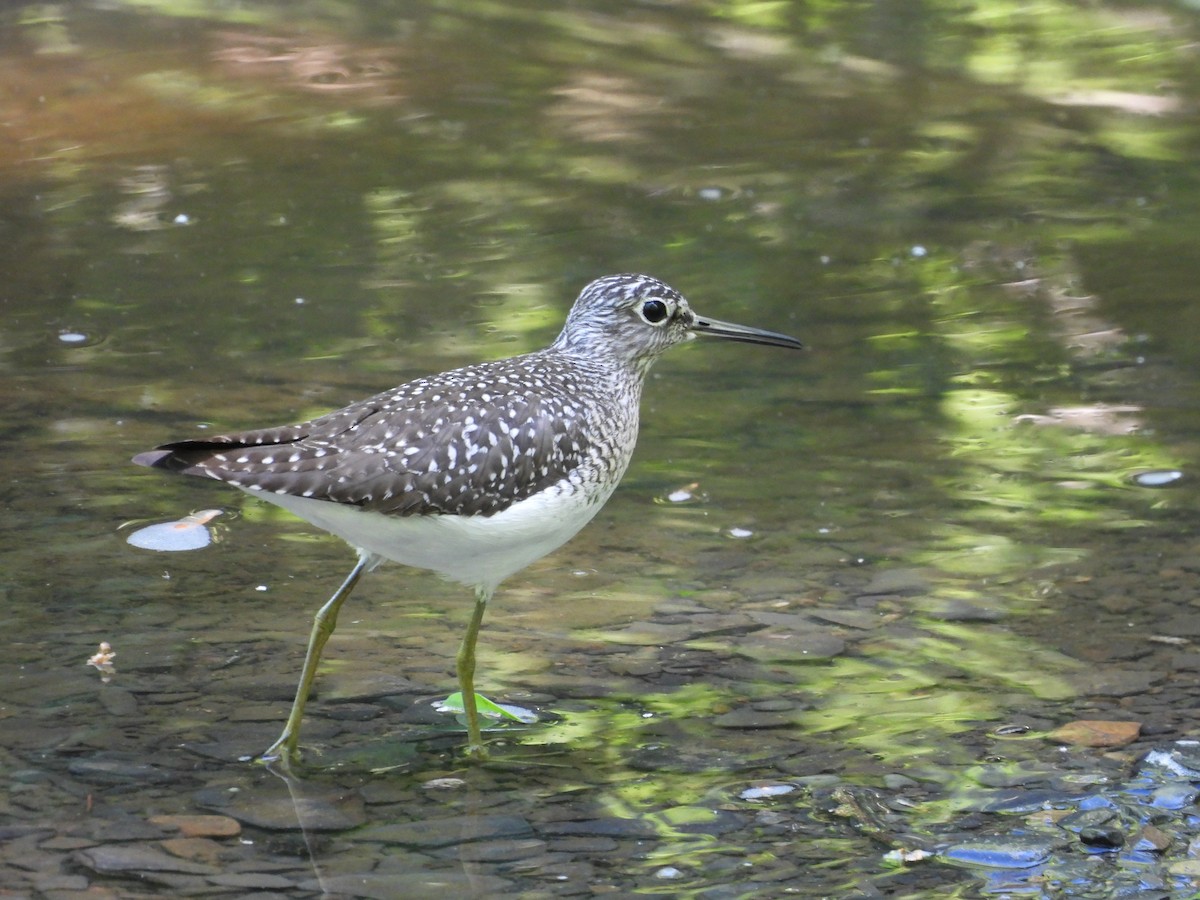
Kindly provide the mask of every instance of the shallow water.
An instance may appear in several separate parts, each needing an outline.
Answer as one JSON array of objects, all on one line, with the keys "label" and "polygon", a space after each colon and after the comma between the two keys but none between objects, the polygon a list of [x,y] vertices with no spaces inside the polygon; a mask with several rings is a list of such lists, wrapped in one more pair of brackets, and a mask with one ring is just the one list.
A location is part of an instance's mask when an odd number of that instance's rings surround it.
[{"label": "shallow water", "polygon": [[[963,834],[1007,835],[1013,814],[978,792],[1055,790],[1044,805],[1067,811],[1071,789],[1105,784],[1129,829],[1139,754],[1197,734],[1196,335],[1195,16],[1168,5],[991,4],[977,12],[936,4],[633,6],[615,15],[606,5],[198,4],[10,5],[0,17],[0,357],[5,441],[0,683],[0,756],[5,762],[0,886],[39,897],[257,894],[362,896],[644,894],[694,897],[976,895],[1110,896],[1133,869],[1162,897],[1193,894],[1195,811],[1181,775],[1165,846],[1136,857],[1039,837],[1043,868],[986,870]],[[198,432],[299,420],[421,374],[546,344],[583,283],[609,271],[649,271],[679,287],[704,314],[797,334],[809,352],[698,343],[662,359],[647,388],[639,453],[619,492],[581,536],[509,582],[496,597],[480,642],[480,684],[490,696],[540,710],[542,723],[498,733],[491,763],[466,764],[460,726],[431,707],[454,689],[453,654],[470,610],[468,592],[420,572],[388,566],[362,582],[330,643],[304,731],[304,777],[289,782],[251,762],[282,726],[313,613],[353,562],[344,544],[219,485],[163,477],[128,464],[135,452]],[[126,543],[136,529],[209,509],[213,542],[192,552],[158,553]],[[1078,719],[1140,725],[1095,746],[1059,727]],[[884,855],[899,848],[935,854],[902,866]],[[108,642],[112,672],[86,664]],[[220,815],[197,826],[155,816]]]}]

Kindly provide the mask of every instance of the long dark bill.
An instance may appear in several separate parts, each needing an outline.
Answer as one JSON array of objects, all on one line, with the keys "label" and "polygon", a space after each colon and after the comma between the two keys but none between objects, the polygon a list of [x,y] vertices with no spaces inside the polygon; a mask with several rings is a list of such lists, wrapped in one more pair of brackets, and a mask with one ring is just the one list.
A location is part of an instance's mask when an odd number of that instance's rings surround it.
[{"label": "long dark bill", "polygon": [[803,344],[795,338],[783,334],[708,318],[696,315],[690,329],[698,335],[714,337],[755,344],[784,347],[794,349],[803,349]]}]

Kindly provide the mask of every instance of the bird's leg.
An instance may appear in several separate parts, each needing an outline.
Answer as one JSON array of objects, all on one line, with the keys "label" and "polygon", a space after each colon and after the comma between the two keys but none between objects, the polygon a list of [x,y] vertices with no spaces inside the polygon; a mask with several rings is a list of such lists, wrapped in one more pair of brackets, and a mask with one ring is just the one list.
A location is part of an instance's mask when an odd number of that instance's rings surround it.
[{"label": "bird's leg", "polygon": [[375,560],[370,555],[364,555],[334,594],[315,615],[299,683],[290,713],[284,728],[278,739],[260,756],[263,761],[279,760],[285,767],[297,757],[300,728],[307,699],[312,685],[323,648],[335,629],[339,609],[364,573]]},{"label": "bird's leg", "polygon": [[468,731],[468,755],[476,759],[486,759],[487,752],[483,744],[480,727],[474,683],[476,641],[487,604],[492,595],[494,589],[477,588],[475,604],[471,619],[458,651],[456,659],[456,668],[461,690]]}]

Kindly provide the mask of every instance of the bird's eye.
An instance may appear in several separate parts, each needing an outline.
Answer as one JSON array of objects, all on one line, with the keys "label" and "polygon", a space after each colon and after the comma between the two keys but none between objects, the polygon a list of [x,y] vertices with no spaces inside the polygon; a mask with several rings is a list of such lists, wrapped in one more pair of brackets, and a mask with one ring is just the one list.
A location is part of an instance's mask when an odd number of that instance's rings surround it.
[{"label": "bird's eye", "polygon": [[666,303],[661,300],[653,299],[645,302],[641,309],[642,316],[648,322],[652,324],[656,324],[661,322],[668,317],[668,308]]}]

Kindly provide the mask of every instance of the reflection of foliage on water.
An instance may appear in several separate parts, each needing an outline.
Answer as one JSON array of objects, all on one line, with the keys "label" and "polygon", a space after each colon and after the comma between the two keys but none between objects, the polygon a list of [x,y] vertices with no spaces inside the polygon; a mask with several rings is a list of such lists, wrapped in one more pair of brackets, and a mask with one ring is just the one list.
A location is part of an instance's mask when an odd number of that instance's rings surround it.
[{"label": "reflection of foliage on water", "polygon": [[[1079,279],[1060,258],[1055,269],[1045,274],[1040,266],[1024,265],[1021,270],[1021,303],[1004,303],[1006,284],[963,284],[958,274],[936,265],[921,269],[928,279],[921,291],[934,307],[925,331],[944,352],[950,375],[938,398],[947,466],[941,484],[946,496],[960,503],[953,520],[933,527],[944,534],[945,550],[927,553],[924,560],[956,572],[995,576],[1040,565],[1065,560],[1071,556],[1050,543],[1072,533],[1063,528],[1126,528],[1141,525],[1136,508],[1147,514],[1160,498],[1150,492],[1129,490],[1128,480],[1133,471],[1171,467],[1176,461],[1151,437],[1143,436],[1141,408],[1103,402],[1066,408],[1054,398],[1073,396],[1073,381],[1093,382],[1093,393],[1104,396],[1106,382],[1120,390],[1136,371],[1135,350],[1119,328],[1089,311],[1086,296],[1063,303]],[[1008,540],[995,541],[982,532],[977,546],[961,529],[968,523],[1006,532]],[[1012,538],[1024,545],[1014,554],[1010,551]],[[1028,339],[1034,332],[1045,336],[1041,342]],[[1046,256],[1044,266],[1054,265],[1054,256]]]},{"label": "reflection of foliage on water", "polygon": [[[308,359],[356,354],[364,368],[385,368],[397,322],[427,324],[452,294],[460,304],[483,294],[483,315],[511,337],[501,345],[458,315],[431,342],[446,358],[510,352],[538,343],[557,323],[562,301],[545,280],[576,282],[617,258],[628,268],[680,269],[691,283],[762,308],[797,304],[882,322],[861,370],[838,374],[879,403],[873,416],[916,416],[945,457],[938,487],[957,507],[919,559],[958,575],[999,575],[1063,558],[1042,536],[1053,527],[1137,525],[1121,475],[1173,462],[1149,437],[1014,423],[1014,416],[1047,412],[1042,398],[1096,379],[1067,342],[1079,334],[1031,338],[1080,279],[1061,243],[1110,239],[1154,216],[1153,177],[1179,155],[1173,120],[1162,86],[1185,87],[1187,20],[1065,3],[1002,3],[968,11],[955,4],[718,3],[709,11],[497,10],[469,2],[439,4],[435,13],[397,6],[312,3],[242,6],[147,0],[117,5],[198,19],[210,57],[191,68],[155,68],[153,56],[93,57],[72,49],[99,23],[84,10],[25,11],[26,50],[79,57],[54,96],[61,138],[82,138],[44,171],[57,182],[92,180],[91,155],[112,153],[115,124],[128,154],[175,160],[189,142],[204,141],[213,124],[274,134],[258,151],[320,172],[307,195],[291,180],[253,183],[258,161],[236,160],[204,172],[176,161],[154,166],[167,202],[152,212],[158,230],[183,206],[199,207],[190,255],[161,233],[140,247],[151,265],[188,266],[191,254],[233,227],[246,236],[190,279],[202,292],[229,290],[244,299],[232,323],[196,346],[205,359],[260,351],[268,340],[301,343]],[[355,58],[399,85],[385,115],[360,91],[290,96],[279,69],[312,57],[324,29],[328,58]],[[313,294],[347,268],[362,292],[351,319],[314,303],[303,324],[282,315],[271,293]],[[63,187],[49,216],[65,247],[109,196],[95,185],[81,196]],[[78,272],[91,317],[115,316],[118,270]],[[205,223],[206,196],[244,191],[239,221]],[[79,65],[106,85],[100,114],[68,89]],[[744,103],[753,85],[755,130],[729,129],[729,110]],[[1025,249],[982,261],[980,246],[1018,233]],[[357,52],[346,35],[387,37],[387,58]],[[477,53],[499,28],[513,24],[510,55]],[[28,115],[5,116],[13,135],[45,123]],[[356,144],[384,140],[385,152],[356,159]],[[1126,353],[1117,342],[1100,363],[1122,367]],[[309,290],[280,287],[284,268]],[[54,85],[54,67],[39,71],[39,89]],[[16,54],[4,62],[18,71],[29,61]],[[238,42],[232,25],[255,25]],[[328,328],[311,328],[317,315],[330,316]],[[137,121],[112,111],[137,108]],[[1100,175],[1108,193],[1090,193]]]}]

